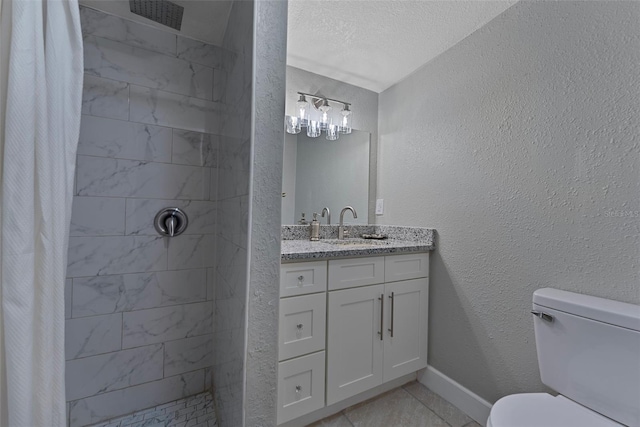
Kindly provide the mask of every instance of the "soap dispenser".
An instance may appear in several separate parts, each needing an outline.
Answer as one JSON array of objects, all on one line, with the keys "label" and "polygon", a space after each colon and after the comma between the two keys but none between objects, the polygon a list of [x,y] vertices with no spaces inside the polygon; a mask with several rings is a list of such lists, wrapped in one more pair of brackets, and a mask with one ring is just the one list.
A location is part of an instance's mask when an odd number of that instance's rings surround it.
[{"label": "soap dispenser", "polygon": [[310,240],[313,241],[317,241],[319,240],[319,236],[320,226],[319,222],[317,219],[317,213],[313,212],[313,218],[310,224]]}]

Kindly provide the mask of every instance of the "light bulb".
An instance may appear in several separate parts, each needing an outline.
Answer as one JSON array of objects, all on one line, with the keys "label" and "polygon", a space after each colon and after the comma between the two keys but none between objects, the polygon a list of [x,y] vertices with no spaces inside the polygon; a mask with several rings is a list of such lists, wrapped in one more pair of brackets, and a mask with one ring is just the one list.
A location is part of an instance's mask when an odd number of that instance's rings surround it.
[{"label": "light bulb", "polygon": [[320,124],[322,130],[326,130],[329,123],[330,122],[329,117],[329,112],[331,111],[331,107],[329,104],[327,99],[324,99],[322,104],[319,108],[319,109],[322,113],[322,118]]},{"label": "light bulb", "polygon": [[301,95],[297,103],[299,123],[301,127],[306,127],[309,119],[309,104],[306,99],[305,95]]},{"label": "light bulb", "polygon": [[344,104],[343,110],[341,110],[342,117],[340,121],[340,132],[346,134],[350,134],[352,130],[352,113],[349,108],[349,104]]},{"label": "light bulb", "polygon": [[339,139],[340,134],[339,129],[339,125],[330,123],[332,124],[327,124],[326,135],[326,139],[330,141],[334,141],[338,139]]}]

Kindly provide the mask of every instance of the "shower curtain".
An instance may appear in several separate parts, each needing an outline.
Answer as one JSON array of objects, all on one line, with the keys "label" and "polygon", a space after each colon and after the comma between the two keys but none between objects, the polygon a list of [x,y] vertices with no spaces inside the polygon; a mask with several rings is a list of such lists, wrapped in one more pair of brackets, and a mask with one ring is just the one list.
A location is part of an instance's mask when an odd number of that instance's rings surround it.
[{"label": "shower curtain", "polygon": [[80,121],[83,71],[82,40],[77,0],[1,0],[0,19],[0,90],[0,126],[1,185],[0,194],[0,425],[11,427],[66,426],[66,413],[64,375],[64,284],[76,154]]}]

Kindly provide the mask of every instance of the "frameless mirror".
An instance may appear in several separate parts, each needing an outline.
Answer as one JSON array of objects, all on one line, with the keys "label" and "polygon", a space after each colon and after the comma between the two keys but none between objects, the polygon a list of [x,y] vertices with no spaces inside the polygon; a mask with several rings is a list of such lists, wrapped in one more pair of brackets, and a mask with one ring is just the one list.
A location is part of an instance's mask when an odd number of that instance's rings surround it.
[{"label": "frameless mirror", "polygon": [[338,224],[341,209],[349,205],[356,209],[359,218],[353,219],[350,213],[345,213],[345,223],[354,224],[368,224],[369,155],[370,145],[370,133],[363,131],[353,130],[351,134],[341,134],[337,141],[328,141],[324,137],[310,138],[303,132],[297,135],[286,134],[285,138],[283,172],[282,224],[297,224],[304,212],[306,221],[311,221],[313,212],[317,212],[321,223],[326,224],[327,218],[320,218],[323,207],[329,207],[332,216],[331,223]]}]

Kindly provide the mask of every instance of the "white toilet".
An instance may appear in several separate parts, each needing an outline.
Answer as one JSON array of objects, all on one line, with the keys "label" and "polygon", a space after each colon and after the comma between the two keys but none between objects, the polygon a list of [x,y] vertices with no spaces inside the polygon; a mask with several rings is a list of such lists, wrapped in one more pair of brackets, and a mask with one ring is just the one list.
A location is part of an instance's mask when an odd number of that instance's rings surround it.
[{"label": "white toilet", "polygon": [[534,326],[538,361],[542,382],[560,394],[556,397],[546,393],[515,394],[500,399],[493,405],[486,427],[592,427],[619,426],[640,427],[640,306],[553,289],[546,288],[534,291],[533,302]]}]

